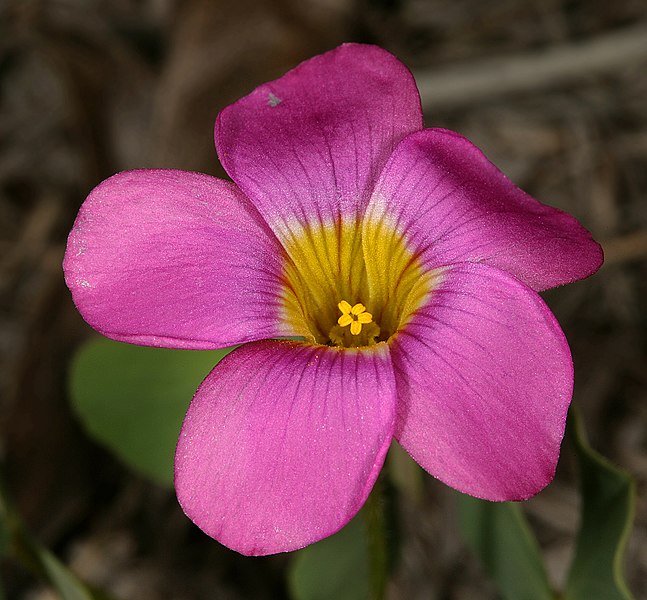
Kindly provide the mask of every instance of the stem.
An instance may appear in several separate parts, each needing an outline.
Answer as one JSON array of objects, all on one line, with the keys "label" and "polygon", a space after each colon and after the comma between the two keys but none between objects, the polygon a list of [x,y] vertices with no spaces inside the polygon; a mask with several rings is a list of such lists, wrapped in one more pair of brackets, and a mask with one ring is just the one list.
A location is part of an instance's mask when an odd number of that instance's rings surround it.
[{"label": "stem", "polygon": [[386,592],[387,576],[387,553],[385,507],[382,480],[378,479],[365,505],[364,516],[367,530],[369,561],[369,570],[371,597],[376,600],[384,600]]}]

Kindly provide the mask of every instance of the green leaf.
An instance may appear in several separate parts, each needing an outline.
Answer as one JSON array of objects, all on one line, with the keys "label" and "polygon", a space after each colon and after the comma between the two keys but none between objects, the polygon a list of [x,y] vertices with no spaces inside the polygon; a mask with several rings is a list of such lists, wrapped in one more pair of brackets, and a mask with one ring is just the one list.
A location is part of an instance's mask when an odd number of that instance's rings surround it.
[{"label": "green leaf", "polygon": [[99,590],[92,589],[82,581],[63,563],[50,551],[39,543],[25,531],[21,523],[16,529],[14,541],[17,558],[35,573],[46,581],[59,595],[62,600],[111,600],[107,594]]},{"label": "green leaf", "polygon": [[87,342],[78,352],[73,362],[70,377],[70,393],[73,407],[89,433],[109,448],[127,464],[159,483],[170,486],[173,482],[173,456],[181,424],[190,401],[200,383],[215,365],[233,348],[211,351],[174,350],[136,346],[99,338]]},{"label": "green leaf", "polygon": [[[17,561],[50,584],[59,595],[62,600],[109,600],[107,595],[99,591],[93,591],[84,583],[53,554],[36,540],[26,529],[18,514],[9,502],[2,482],[0,482],[0,514],[1,524],[6,540],[5,557]],[[4,598],[4,592],[0,588],[0,599]]]},{"label": "green leaf", "polygon": [[33,550],[39,561],[41,567],[45,576],[49,582],[60,595],[63,600],[93,600],[95,597],[89,589],[63,564],[48,550],[40,546],[34,545]]},{"label": "green leaf", "polygon": [[520,506],[515,503],[494,503],[460,494],[458,498],[458,509],[460,526],[463,536],[474,553],[478,556],[486,570],[497,584],[504,599],[511,600],[552,600],[554,596],[550,587],[536,539],[526,521]]},{"label": "green leaf", "polygon": [[567,581],[566,596],[567,600],[629,600],[633,598],[624,580],[622,572],[622,560],[634,517],[635,490],[632,478],[626,473],[615,467],[588,445],[581,418],[573,407],[569,421],[569,437],[575,446],[580,472],[581,498],[581,521],[573,560]]},{"label": "green leaf", "polygon": [[367,527],[362,512],[345,527],[334,535],[295,553],[289,573],[289,581],[292,597],[296,600],[366,600],[370,597],[371,587],[369,576],[369,553]]}]

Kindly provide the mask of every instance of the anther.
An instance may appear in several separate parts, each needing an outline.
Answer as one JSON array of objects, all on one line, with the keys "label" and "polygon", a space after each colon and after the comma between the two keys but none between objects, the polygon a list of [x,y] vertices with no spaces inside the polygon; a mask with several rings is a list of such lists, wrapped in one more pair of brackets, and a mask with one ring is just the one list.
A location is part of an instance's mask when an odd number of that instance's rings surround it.
[{"label": "anther", "polygon": [[338,303],[338,307],[342,314],[338,319],[339,326],[343,327],[350,326],[350,330],[351,334],[356,336],[360,334],[362,330],[362,325],[364,325],[372,322],[372,314],[367,312],[366,311],[366,307],[360,303],[351,306],[347,301],[343,300]]}]

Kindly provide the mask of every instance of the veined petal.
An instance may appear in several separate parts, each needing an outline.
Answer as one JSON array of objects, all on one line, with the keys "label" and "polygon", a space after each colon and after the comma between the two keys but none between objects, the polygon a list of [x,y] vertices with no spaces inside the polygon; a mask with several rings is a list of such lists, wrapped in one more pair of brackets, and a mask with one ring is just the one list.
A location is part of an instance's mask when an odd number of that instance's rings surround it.
[{"label": "veined petal", "polygon": [[522,500],[534,495],[553,479],[572,393],[573,375],[571,356],[566,340],[553,315],[536,293],[507,273],[485,265],[463,263],[441,270],[427,301],[390,343],[398,393],[398,413],[395,437],[420,465],[436,477],[459,491],[490,500]]},{"label": "veined petal", "polygon": [[359,350],[343,350],[288,341],[263,341],[242,346],[226,357],[204,381],[188,409],[176,451],[175,484],[178,498],[186,514],[205,532],[228,547],[247,555],[262,555],[298,549],[336,532],[354,516],[366,499],[378,475],[391,441],[394,423],[395,384],[387,346],[383,344]]},{"label": "veined petal", "polygon": [[408,134],[423,127],[419,95],[413,77],[406,67],[391,54],[375,46],[346,44],[301,64],[277,80],[263,85],[219,114],[215,129],[216,148],[225,170],[253,202],[282,243],[294,266],[286,275],[297,295],[309,322],[315,322],[313,338],[326,344],[331,327],[337,320],[336,303],[343,299],[351,303],[364,302],[365,272],[356,266],[362,257],[361,218],[377,179],[393,149]]},{"label": "veined petal", "polygon": [[199,349],[217,348],[256,339],[303,334],[285,323],[282,316],[289,294],[281,282],[286,256],[279,243],[250,203],[233,184],[202,174],[168,170],[141,170],[120,173],[105,181],[92,191],[82,207],[69,237],[64,263],[65,277],[77,307],[88,323],[104,335],[117,340],[154,346]]},{"label": "veined petal", "polygon": [[219,114],[215,129],[215,139],[219,157],[226,171],[254,203],[281,240],[292,239],[291,228],[304,223],[321,223],[332,227],[341,220],[353,219],[362,212],[384,165],[400,139],[423,126],[419,95],[413,77],[406,67],[391,54],[375,46],[346,44],[306,61],[275,81],[263,85]]},{"label": "veined petal", "polygon": [[411,135],[401,142],[383,172],[367,211],[367,221],[385,221],[407,239],[412,248],[428,266],[435,267],[463,261],[481,262],[498,267],[512,274],[537,291],[568,283],[589,276],[599,268],[603,260],[601,248],[574,217],[538,202],[514,185],[467,139],[455,133],[440,129],[427,129]]}]

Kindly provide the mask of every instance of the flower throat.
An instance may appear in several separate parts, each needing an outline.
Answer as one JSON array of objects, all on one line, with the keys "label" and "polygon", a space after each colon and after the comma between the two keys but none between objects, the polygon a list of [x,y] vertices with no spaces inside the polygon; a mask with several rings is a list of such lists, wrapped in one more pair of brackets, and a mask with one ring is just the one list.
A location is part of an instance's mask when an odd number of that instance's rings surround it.
[{"label": "flower throat", "polygon": [[420,262],[408,247],[402,235],[382,220],[361,222],[357,219],[350,222],[339,220],[333,224],[291,227],[286,249],[288,255],[284,275],[284,316],[309,342],[348,348],[367,347],[388,339],[411,317],[431,288],[434,275],[423,271]]}]

